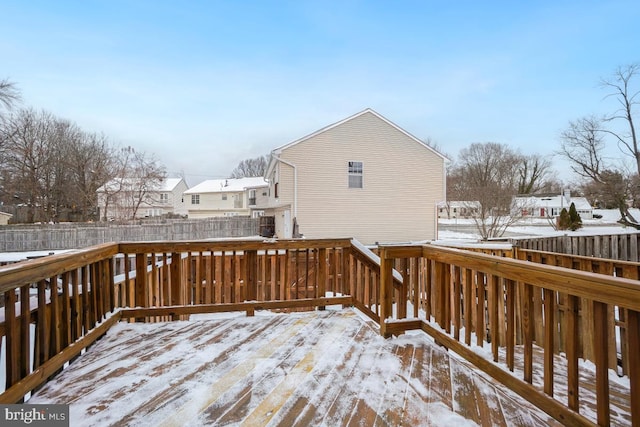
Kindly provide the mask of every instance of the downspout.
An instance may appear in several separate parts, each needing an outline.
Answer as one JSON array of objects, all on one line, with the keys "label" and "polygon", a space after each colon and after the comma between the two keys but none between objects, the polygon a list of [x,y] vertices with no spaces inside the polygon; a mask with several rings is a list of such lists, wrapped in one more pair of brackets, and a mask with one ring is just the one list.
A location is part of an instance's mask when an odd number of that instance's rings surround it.
[{"label": "downspout", "polygon": [[285,164],[293,168],[294,174],[294,183],[293,206],[293,217],[297,219],[297,180],[298,182],[297,175],[297,167],[293,164],[275,155],[272,156],[276,159],[276,160]]}]

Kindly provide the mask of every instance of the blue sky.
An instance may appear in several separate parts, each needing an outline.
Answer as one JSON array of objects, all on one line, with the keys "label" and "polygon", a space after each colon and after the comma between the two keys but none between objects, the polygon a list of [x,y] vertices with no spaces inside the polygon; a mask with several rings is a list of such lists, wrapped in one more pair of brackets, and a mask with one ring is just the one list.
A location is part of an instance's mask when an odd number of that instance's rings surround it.
[{"label": "blue sky", "polygon": [[182,172],[191,186],[205,179],[226,177],[240,160],[268,153],[272,149],[370,107],[419,138],[431,138],[450,156],[472,143],[490,141],[508,144],[524,153],[552,154],[558,147],[560,133],[571,119],[612,110],[613,105],[597,82],[620,66],[640,61],[640,3],[633,1],[453,1],[165,1],[123,0],[49,1],[1,0],[0,5],[0,78],[9,78],[21,89],[25,106],[38,107],[75,122],[86,130],[106,133],[113,142],[155,153],[173,177]]}]

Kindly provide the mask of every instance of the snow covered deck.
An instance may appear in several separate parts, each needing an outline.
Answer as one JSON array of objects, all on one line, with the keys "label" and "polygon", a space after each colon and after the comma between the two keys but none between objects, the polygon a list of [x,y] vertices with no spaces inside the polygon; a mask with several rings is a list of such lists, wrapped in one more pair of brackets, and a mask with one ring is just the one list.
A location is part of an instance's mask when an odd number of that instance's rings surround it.
[{"label": "snow covered deck", "polygon": [[70,407],[72,425],[145,425],[168,426],[197,425],[328,425],[516,425],[560,425],[555,420],[475,369],[470,363],[439,346],[421,332],[390,339],[381,338],[376,324],[352,309],[281,314],[271,313],[249,317],[234,313],[213,318],[193,315],[193,320],[150,324],[120,322],[82,356],[32,397],[28,403],[68,403]]}]

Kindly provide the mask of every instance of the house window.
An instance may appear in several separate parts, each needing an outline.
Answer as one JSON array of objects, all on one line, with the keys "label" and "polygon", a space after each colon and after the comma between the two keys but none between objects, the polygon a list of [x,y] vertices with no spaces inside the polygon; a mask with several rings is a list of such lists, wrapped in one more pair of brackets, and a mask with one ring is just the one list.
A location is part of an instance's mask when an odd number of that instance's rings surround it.
[{"label": "house window", "polygon": [[277,181],[274,185],[274,197],[277,198],[279,197],[279,186]]},{"label": "house window", "polygon": [[191,199],[191,204],[194,205],[200,204],[200,195],[198,194],[192,194]]},{"label": "house window", "polygon": [[253,189],[249,191],[249,205],[256,205],[256,191],[257,190]]},{"label": "house window", "polygon": [[227,194],[222,194],[222,200],[227,200]]},{"label": "house window", "polygon": [[167,203],[168,201],[168,194],[166,193],[161,193],[160,196],[160,201],[164,203]]},{"label": "house window", "polygon": [[363,188],[363,163],[355,161],[348,161],[348,183],[349,188]]}]

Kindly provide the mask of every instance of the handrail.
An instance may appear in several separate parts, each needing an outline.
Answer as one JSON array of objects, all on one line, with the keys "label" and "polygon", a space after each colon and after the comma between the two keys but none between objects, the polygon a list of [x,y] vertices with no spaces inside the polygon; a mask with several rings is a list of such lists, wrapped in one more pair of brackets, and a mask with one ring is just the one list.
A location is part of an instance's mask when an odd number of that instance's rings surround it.
[{"label": "handrail", "polygon": [[[381,316],[381,333],[388,334],[414,328],[421,329],[433,336],[435,340],[459,353],[533,403],[566,424],[598,423],[604,425],[610,423],[609,368],[617,365],[617,357],[621,357],[628,369],[631,416],[634,425],[640,424],[640,282],[633,280],[455,249],[424,245],[418,250],[414,247],[380,247],[382,307],[388,306]],[[401,299],[393,299],[389,273],[391,266],[400,259],[418,256],[423,279],[417,284],[418,290]],[[584,356],[591,359],[596,367],[597,420],[587,420],[579,411],[578,359]],[[565,337],[564,349],[568,374],[567,389],[568,401],[559,403],[554,397],[554,358],[556,342],[561,332]],[[430,313],[422,313],[419,321],[406,319],[398,308],[395,316],[390,309],[391,303],[401,304],[405,301],[431,309]],[[534,343],[543,349],[544,370],[539,382],[543,384],[542,391],[532,386],[536,374],[532,365]],[[521,346],[524,354],[523,377],[519,379],[495,364],[502,356],[509,372],[514,370],[514,354],[516,346]],[[472,333],[478,346],[490,346],[492,358],[487,360],[472,349]],[[616,334],[613,328],[619,328],[624,354],[616,356]],[[616,324],[610,322],[611,315],[620,317]],[[541,333],[536,335],[539,323]]]},{"label": "handrail", "polygon": [[[377,274],[375,267],[349,239],[320,239],[315,240],[249,240],[110,243],[72,252],[0,267],[0,288],[3,292],[5,304],[1,331],[6,337],[7,370],[6,392],[0,396],[0,402],[15,402],[58,370],[82,349],[89,345],[121,317],[152,321],[179,319],[194,313],[208,313],[243,309],[251,316],[256,309],[278,309],[293,310],[309,307],[323,308],[331,304],[351,305],[356,304],[375,318],[377,302],[374,290],[378,280],[364,279],[365,270],[371,279]],[[352,290],[371,297],[367,302],[351,297]],[[351,284],[368,283],[368,289]],[[32,339],[36,348],[28,348]],[[35,336],[30,327],[35,323]]]}]

